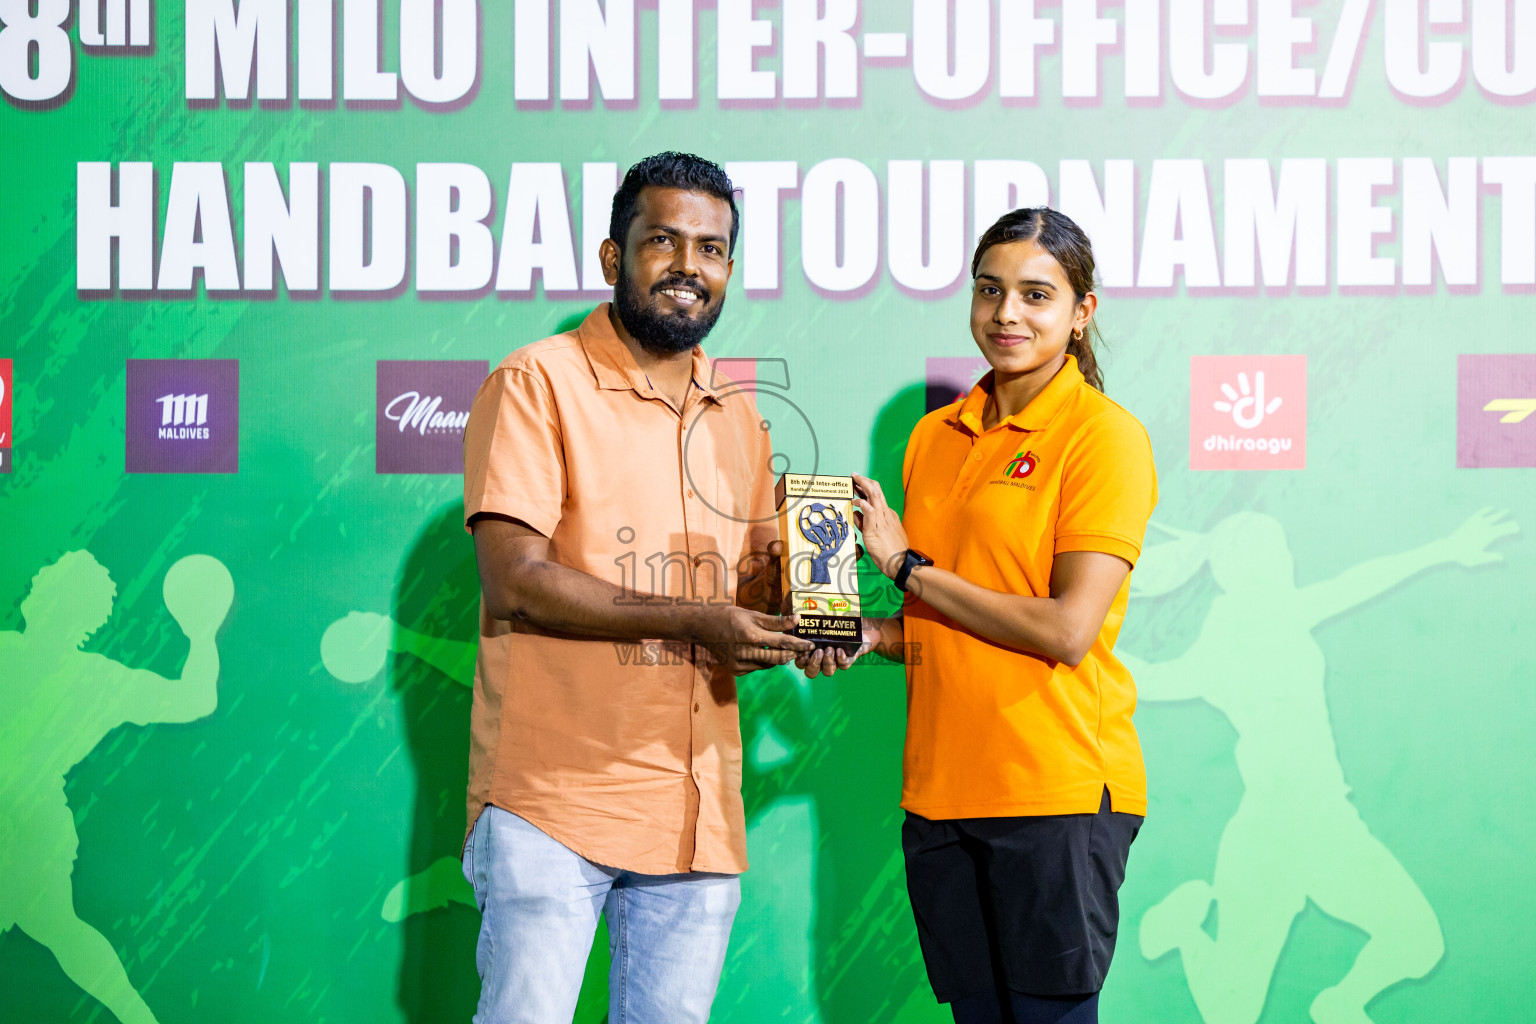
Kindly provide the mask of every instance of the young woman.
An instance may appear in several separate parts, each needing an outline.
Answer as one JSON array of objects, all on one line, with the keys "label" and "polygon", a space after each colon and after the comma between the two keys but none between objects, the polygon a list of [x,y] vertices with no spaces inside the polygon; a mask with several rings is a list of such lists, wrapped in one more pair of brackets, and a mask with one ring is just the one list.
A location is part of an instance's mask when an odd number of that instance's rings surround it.
[{"label": "young woman", "polygon": [[[908,596],[903,617],[865,621],[865,645],[905,643],[909,692],[902,806],[908,811],[903,833],[909,891],[930,982],[957,1022],[1094,1022],[1119,923],[1117,893],[1146,805],[1144,766],[1133,722],[1135,684],[1112,651],[1126,608],[1129,579],[1156,496],[1155,471],[1147,433],[1133,416],[1104,396],[1093,348],[1093,259],[1089,239],[1068,217],[1043,207],[1007,213],[981,237],[972,263],[971,335],[993,369],[961,401],[927,415],[910,436],[904,467],[905,516],[893,512],[876,481],[856,475],[858,516],[867,552]],[[849,656],[824,652],[801,660],[809,674],[831,673],[852,663]]]}]

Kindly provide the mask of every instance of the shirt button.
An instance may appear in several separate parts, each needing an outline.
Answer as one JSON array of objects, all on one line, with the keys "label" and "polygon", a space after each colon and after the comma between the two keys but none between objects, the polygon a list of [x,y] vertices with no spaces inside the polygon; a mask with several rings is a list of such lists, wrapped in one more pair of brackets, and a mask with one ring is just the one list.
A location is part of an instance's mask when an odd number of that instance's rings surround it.
[{"label": "shirt button", "polygon": [[686,496],[691,499],[695,496],[693,491],[694,490],[690,489],[686,491]]},{"label": "shirt button", "polygon": [[696,567],[699,567],[703,562],[702,556],[697,556],[692,560],[692,564]]},{"label": "shirt button", "polygon": [[974,453],[973,458],[976,461],[981,461],[984,455],[979,451]]},{"label": "shirt button", "polygon": [[695,714],[701,710],[701,703],[695,703],[693,707]]}]

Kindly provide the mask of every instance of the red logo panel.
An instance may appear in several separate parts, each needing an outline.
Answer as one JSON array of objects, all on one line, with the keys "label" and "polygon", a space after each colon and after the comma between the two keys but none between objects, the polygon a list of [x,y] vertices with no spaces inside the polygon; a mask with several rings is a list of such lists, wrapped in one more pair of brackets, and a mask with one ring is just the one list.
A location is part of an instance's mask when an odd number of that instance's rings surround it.
[{"label": "red logo panel", "polygon": [[1258,356],[1221,355],[1191,357],[1190,466],[1196,470],[1304,469],[1306,464],[1306,355]]}]

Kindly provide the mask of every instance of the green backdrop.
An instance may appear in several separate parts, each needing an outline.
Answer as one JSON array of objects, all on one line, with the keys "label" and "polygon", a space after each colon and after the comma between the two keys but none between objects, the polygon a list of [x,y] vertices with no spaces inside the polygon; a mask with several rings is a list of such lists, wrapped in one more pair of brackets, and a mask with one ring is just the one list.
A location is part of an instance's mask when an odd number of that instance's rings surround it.
[{"label": "green backdrop", "polygon": [[[1162,490],[1120,647],[1138,675],[1151,804],[1122,893],[1122,938],[1103,1002],[1105,1020],[1249,1024],[1306,1020],[1387,1022],[1519,1019],[1526,1004],[1536,721],[1532,523],[1536,377],[1527,247],[1536,253],[1533,93],[1514,80],[1536,60],[1527,3],[1501,79],[1490,70],[1496,2],[1467,3],[1464,21],[1428,29],[1415,3],[1296,5],[1104,4],[1118,45],[1082,50],[1092,3],[796,3],[640,4],[632,101],[602,91],[623,44],[604,51],[589,99],[516,99],[515,29],[535,36],[541,3],[473,4],[474,88],[450,101],[355,99],[304,99],[296,57],[280,97],[201,99],[188,84],[187,13],[234,4],[108,3],[87,19],[64,3],[0,3],[0,74],[0,359],[10,359],[0,443],[0,986],[0,1017],[20,1022],[112,1020],[91,989],[163,1021],[452,1022],[473,1012],[477,916],[452,865],[461,834],[477,583],[455,475],[375,472],[378,360],[489,360],[569,325],[603,296],[573,291],[417,291],[413,241],[402,282],[377,292],[331,290],[333,164],[364,161],[399,169],[415,216],[419,162],[459,162],[484,169],[495,199],[485,224],[501,240],[511,164],[562,164],[580,269],[584,168],[677,147],[725,161],[791,161],[778,287],[742,288],[753,224],[710,355],[785,359],[794,402],[812,418],[824,471],[869,470],[896,494],[907,433],[945,386],[926,361],[972,355],[963,274],[926,292],[897,281],[888,247],[927,210],[970,240],[977,160],[1032,161],[1065,206],[1063,161],[1088,161],[1100,188],[1130,160],[1129,215],[1096,229],[1102,266],[1114,224],[1130,225],[1138,276],[1101,292],[1107,389],[1149,428]],[[904,692],[900,669],[882,665],[816,681],[784,669],[742,681],[750,870],[713,1019],[732,1022],[938,1022],[906,903],[897,831]],[[207,205],[194,235],[169,220],[176,163],[222,163],[240,259],[247,162],[320,164],[319,290],[301,293],[128,288],[128,255],[107,288],[82,285],[80,165],[130,163],[154,165],[156,264],[167,241],[219,241]],[[239,460],[233,473],[128,473],[129,360],[239,360]],[[1227,159],[1325,161],[1324,236],[1273,286],[1233,284]],[[800,181],[834,157],[861,162],[880,185],[874,273],[841,293],[811,283],[803,259]],[[717,39],[754,16],[769,25],[755,67],[778,76],[807,13],[857,17],[856,97],[836,97],[830,70],[803,98],[721,98]],[[1198,469],[1209,364],[1238,402],[1264,364],[1306,449],[1303,469]],[[891,160],[964,161],[964,220],[893,196]],[[394,653],[371,675],[321,656],[326,629],[353,611],[392,618]],[[1316,22],[1285,58],[1338,91],[1324,97],[1274,95],[1277,11]],[[257,53],[295,51],[301,19],[333,5],[296,4],[288,43],[277,38],[285,6],[243,0],[240,18],[268,10]],[[556,0],[554,41],[522,43],[519,59],[565,61],[557,30],[601,8]],[[1221,97],[1192,96],[1226,59],[1208,45],[1237,46],[1247,77]],[[381,67],[401,70],[401,2],[382,2]],[[1364,283],[1355,246],[1372,202],[1386,218],[1366,241],[1388,278]],[[657,72],[693,57],[693,100],[660,100]],[[367,10],[334,4],[336,66],[371,50],[341,39]],[[604,1016],[602,937],[576,1019]],[[153,20],[140,46],[112,44],[113,11]],[[869,56],[877,31],[918,41],[914,58]],[[1192,52],[1179,48],[1201,12],[1229,21]],[[929,39],[948,11],[963,24],[953,55]],[[1051,45],[1020,44],[1020,18],[1052,23]],[[1357,188],[1362,158],[1386,158],[1388,180]],[[1332,40],[1364,14],[1357,60]],[[1204,356],[1305,357],[1268,364],[1191,362]],[[830,209],[857,224],[857,182]],[[195,652],[217,647],[216,693]],[[854,261],[857,236],[816,265]],[[1418,158],[1431,158],[1439,193],[1426,194]],[[1450,159],[1472,157],[1471,192]],[[45,92],[67,55],[68,86]],[[412,80],[452,79],[442,62]]]}]

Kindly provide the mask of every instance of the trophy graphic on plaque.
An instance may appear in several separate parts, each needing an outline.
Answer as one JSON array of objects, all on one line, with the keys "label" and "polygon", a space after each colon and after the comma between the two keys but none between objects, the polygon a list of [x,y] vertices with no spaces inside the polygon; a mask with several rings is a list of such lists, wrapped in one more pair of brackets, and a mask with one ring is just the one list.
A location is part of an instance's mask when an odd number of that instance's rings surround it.
[{"label": "trophy graphic on plaque", "polygon": [[862,636],[856,565],[858,553],[853,537],[853,501],[855,494],[852,477],[786,473],[777,483],[776,500],[783,551],[781,558],[781,575],[788,598],[788,610],[800,614],[795,634],[824,647],[837,647],[852,651],[860,645]]}]

